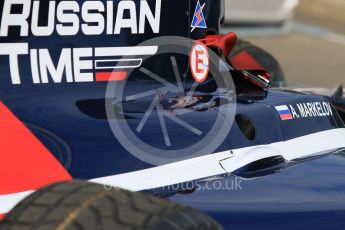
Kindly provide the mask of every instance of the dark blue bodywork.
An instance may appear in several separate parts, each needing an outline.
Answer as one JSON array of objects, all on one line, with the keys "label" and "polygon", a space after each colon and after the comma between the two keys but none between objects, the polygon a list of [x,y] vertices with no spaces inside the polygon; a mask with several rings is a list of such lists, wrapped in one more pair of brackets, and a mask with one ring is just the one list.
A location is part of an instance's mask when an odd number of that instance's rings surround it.
[{"label": "dark blue bodywork", "polygon": [[[86,83],[32,84],[29,58],[23,56],[19,57],[22,85],[13,85],[11,82],[8,57],[0,55],[0,100],[27,126],[61,163],[75,179],[90,179],[145,169],[153,166],[134,157],[115,139],[108,122],[105,106],[105,95],[107,83]],[[216,219],[227,229],[345,229],[345,154],[339,154],[316,159],[295,165],[286,165],[277,172],[255,179],[241,181],[242,190],[220,189],[208,189],[201,183],[198,190],[182,195],[180,191],[148,191],[205,211]],[[255,125],[256,137],[250,141],[235,123],[224,142],[218,147],[217,152],[257,145],[263,145],[295,138],[318,132],[344,127],[343,123],[332,106],[334,116],[282,121],[274,107],[280,105],[328,101],[324,97],[280,90],[269,90],[263,97],[259,98],[244,94],[237,94],[237,115],[243,115]],[[18,31],[14,27],[8,37],[0,37],[0,42],[28,42],[31,49],[49,48],[53,60],[57,62],[62,48],[135,45],[149,38],[167,35],[177,35],[197,39],[203,38],[206,34],[217,34],[222,16],[223,6],[220,0],[206,0],[205,15],[209,30],[190,31],[190,20],[197,1],[175,0],[169,5],[163,0],[161,30],[160,34],[131,35],[126,29],[121,36],[86,36],[81,34],[71,37],[61,37],[56,34],[46,37],[18,37]],[[204,120],[197,120],[190,116],[187,121],[206,131],[209,125],[206,121],[214,119],[214,110],[203,111]],[[129,111],[128,115],[142,115],[146,110],[147,101],[138,100],[134,110]],[[191,142],[193,137],[176,128],[175,136],[182,141]],[[139,82],[133,82],[132,87],[136,89],[147,83],[155,89],[154,81]],[[233,181],[236,177],[227,175],[224,179],[214,178],[222,184]],[[151,135],[162,132],[154,123],[151,127]],[[147,139],[152,142],[158,139]],[[3,6],[1,2],[0,13]],[[114,1],[115,6],[119,1]],[[149,1],[152,7],[153,1]]]},{"label": "dark blue bodywork", "polygon": [[[303,163],[287,169],[272,175],[247,181],[243,180],[240,185],[242,189],[235,188],[230,186],[230,189],[207,189],[201,186],[198,191],[188,195],[176,195],[170,199],[202,210],[208,213],[216,219],[227,229],[340,229],[344,229],[345,207],[344,179],[345,154],[338,154]],[[222,181],[223,188],[226,188],[226,180],[230,184],[235,181],[234,177],[230,177]]]}]

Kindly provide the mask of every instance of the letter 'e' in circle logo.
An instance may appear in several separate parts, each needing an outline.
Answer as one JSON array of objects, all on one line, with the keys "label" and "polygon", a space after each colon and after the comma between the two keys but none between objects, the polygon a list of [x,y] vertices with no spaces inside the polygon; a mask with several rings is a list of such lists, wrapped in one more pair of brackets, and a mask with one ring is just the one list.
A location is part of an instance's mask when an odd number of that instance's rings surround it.
[{"label": "letter 'e' in circle logo", "polygon": [[200,83],[204,82],[207,78],[209,71],[209,56],[208,49],[205,45],[200,43],[196,43],[192,48],[191,50],[190,57],[190,70],[195,81]]}]

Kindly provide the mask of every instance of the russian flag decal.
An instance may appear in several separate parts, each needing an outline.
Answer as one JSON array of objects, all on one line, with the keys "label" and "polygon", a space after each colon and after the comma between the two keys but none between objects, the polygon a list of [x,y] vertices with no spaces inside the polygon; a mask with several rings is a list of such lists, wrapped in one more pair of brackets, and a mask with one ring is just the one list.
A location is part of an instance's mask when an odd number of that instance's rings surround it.
[{"label": "russian flag decal", "polygon": [[279,115],[282,121],[283,120],[289,120],[293,119],[293,117],[287,105],[283,105],[281,106],[276,106],[275,108],[279,114]]}]

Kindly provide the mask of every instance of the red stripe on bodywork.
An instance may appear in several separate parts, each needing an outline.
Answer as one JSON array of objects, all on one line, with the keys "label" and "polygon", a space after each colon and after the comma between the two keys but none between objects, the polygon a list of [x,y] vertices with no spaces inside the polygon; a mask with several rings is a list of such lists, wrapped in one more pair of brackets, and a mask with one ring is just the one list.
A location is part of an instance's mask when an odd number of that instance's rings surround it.
[{"label": "red stripe on bodywork", "polygon": [[5,214],[0,214],[0,220],[4,218],[5,216]]},{"label": "red stripe on bodywork", "polygon": [[115,81],[121,81],[125,80],[127,76],[127,72],[99,72],[97,73],[96,74],[96,81],[98,82]]},{"label": "red stripe on bodywork", "polygon": [[0,194],[9,194],[38,189],[49,184],[61,181],[71,180],[71,176],[67,172],[49,151],[31,132],[0,100],[0,151]]}]

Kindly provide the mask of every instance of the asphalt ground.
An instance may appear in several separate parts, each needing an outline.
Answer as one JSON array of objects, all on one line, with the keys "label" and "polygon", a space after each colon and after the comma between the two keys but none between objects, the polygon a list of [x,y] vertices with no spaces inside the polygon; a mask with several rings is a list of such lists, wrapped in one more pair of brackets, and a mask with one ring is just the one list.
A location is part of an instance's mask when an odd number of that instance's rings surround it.
[{"label": "asphalt ground", "polygon": [[[323,5],[326,1],[318,0],[311,0],[322,2],[318,5],[310,8],[305,7],[309,0],[303,0],[297,11],[296,18],[288,34],[282,33],[282,31],[276,29],[264,28],[247,29],[239,28],[231,28],[227,27],[222,30],[227,31],[233,31],[238,32],[241,37],[266,50],[276,57],[281,64],[285,73],[288,86],[293,87],[321,87],[334,88],[341,84],[345,85],[345,16],[340,11],[341,7],[345,7],[345,1],[341,0],[344,4],[341,4],[337,9],[334,5],[326,7]],[[314,14],[323,8],[329,11],[322,14]],[[327,15],[335,15],[332,20],[328,21],[326,19]],[[335,3],[339,0],[331,0],[330,3]]]}]

